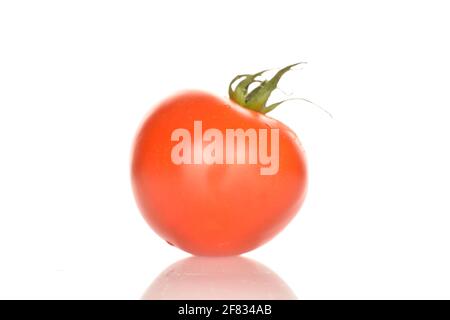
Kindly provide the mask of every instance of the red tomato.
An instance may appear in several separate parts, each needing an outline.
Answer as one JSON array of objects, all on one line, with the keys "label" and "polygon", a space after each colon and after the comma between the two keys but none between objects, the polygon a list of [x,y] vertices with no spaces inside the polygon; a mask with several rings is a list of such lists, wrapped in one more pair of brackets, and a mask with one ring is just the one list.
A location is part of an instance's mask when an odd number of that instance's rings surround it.
[{"label": "red tomato", "polygon": [[[259,112],[245,108],[230,100],[224,100],[204,92],[188,91],[174,96],[162,102],[147,118],[140,129],[136,138],[132,158],[132,182],[137,203],[145,219],[154,230],[170,244],[196,255],[219,256],[240,254],[253,249],[269,240],[285,227],[298,211],[304,199],[307,181],[307,170],[304,152],[294,132],[281,123]],[[251,153],[261,159],[261,140],[256,144],[250,143],[251,135],[246,137],[246,143],[240,145],[234,139],[233,154],[227,159],[227,129],[241,129],[248,133],[250,129],[258,134],[260,139],[263,131],[278,132],[278,166],[271,164],[273,170],[268,170],[270,164],[250,161]],[[224,151],[222,158],[217,152],[221,145],[210,154],[207,148],[213,142],[204,135],[210,129],[215,129],[215,141],[223,136],[222,146]],[[181,151],[175,147],[180,145],[179,135],[173,133],[178,129],[190,133],[191,137],[183,141],[185,148]],[[277,136],[267,134],[268,151],[275,152],[277,147],[272,143]],[[191,164],[173,159],[174,155],[191,160]],[[205,158],[207,154],[216,156],[213,164]]]}]

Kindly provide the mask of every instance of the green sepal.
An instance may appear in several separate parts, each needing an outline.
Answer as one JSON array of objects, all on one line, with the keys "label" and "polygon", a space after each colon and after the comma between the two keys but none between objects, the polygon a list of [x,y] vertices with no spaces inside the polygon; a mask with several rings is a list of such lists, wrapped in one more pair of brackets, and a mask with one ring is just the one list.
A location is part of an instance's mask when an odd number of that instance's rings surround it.
[{"label": "green sepal", "polygon": [[[270,80],[262,80],[256,79],[268,70],[266,70],[253,74],[244,74],[236,76],[231,82],[229,86],[229,95],[230,99],[245,108],[264,113],[271,111],[286,100],[267,106],[265,106],[272,92],[276,89],[279,82],[283,75],[292,68],[305,62],[299,62],[280,69]],[[248,87],[254,83],[259,83],[259,85],[250,92],[248,92]],[[241,78],[245,78],[240,81],[234,90],[232,88],[233,84]]]},{"label": "green sepal", "polygon": [[283,68],[276,73],[271,79],[267,81],[263,81],[260,86],[257,87],[247,95],[246,100],[246,104],[248,108],[261,111],[264,109],[267,102],[272,92],[276,89],[279,82],[282,76],[293,67],[301,63],[296,63]]},{"label": "green sepal", "polygon": [[301,100],[311,104],[317,107],[324,112],[331,118],[333,118],[332,114],[325,109],[319,105],[318,105],[307,99],[303,98],[290,98],[270,105],[263,108],[265,109],[261,110],[261,113],[265,114],[271,111],[277,107],[281,104],[288,101],[297,100]]},{"label": "green sepal", "polygon": [[[253,83],[256,82],[261,82],[260,80],[254,80],[268,70],[263,70],[265,71],[262,71],[252,75],[248,74],[244,74],[236,76],[230,83],[229,88],[229,95],[231,99],[237,103],[242,106],[246,103],[245,102],[249,86]],[[239,82],[234,90],[232,89],[232,85],[238,80],[243,77],[246,77],[241,81]]]}]

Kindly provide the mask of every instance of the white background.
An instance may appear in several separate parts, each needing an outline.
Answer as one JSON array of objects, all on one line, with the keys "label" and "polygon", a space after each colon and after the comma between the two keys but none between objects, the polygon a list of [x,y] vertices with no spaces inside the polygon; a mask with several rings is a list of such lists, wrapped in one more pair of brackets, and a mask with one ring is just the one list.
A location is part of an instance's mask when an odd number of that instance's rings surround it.
[{"label": "white background", "polygon": [[450,92],[449,7],[443,1],[90,1],[0,1],[0,298],[96,298],[139,299],[150,284],[167,266],[189,255],[165,244],[145,223],[135,205],[129,179],[130,150],[137,127],[152,106],[170,94],[186,88],[202,89],[225,97],[228,83],[234,75],[307,60],[308,65],[289,74],[280,84],[283,91],[312,100],[334,114],[332,119],[309,103],[289,103],[270,114],[297,132],[307,152],[311,178],[307,200],[295,220],[270,243],[246,255],[266,266],[283,279],[299,299],[326,298],[450,298],[450,167]]}]

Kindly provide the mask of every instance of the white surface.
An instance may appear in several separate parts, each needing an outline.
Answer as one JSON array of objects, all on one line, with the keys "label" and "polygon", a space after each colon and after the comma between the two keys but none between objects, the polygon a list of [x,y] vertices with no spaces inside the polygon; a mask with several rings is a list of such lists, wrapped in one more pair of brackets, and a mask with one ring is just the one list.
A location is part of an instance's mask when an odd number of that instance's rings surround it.
[{"label": "white surface", "polygon": [[307,103],[288,103],[271,114],[296,130],[308,153],[311,180],[307,200],[297,218],[273,241],[247,255],[277,273],[299,298],[450,298],[450,236],[449,171],[450,62],[448,5],[442,1],[176,1],[1,1],[0,6],[0,298],[116,298],[139,299],[155,278],[168,266],[188,255],[165,243],[148,228],[134,204],[129,181],[129,152],[137,126],[153,105],[171,93],[187,88],[201,88],[225,97],[228,83],[235,74],[280,66],[303,60],[310,63],[301,70],[290,73],[281,84],[284,90],[313,100],[333,113],[334,120]]}]

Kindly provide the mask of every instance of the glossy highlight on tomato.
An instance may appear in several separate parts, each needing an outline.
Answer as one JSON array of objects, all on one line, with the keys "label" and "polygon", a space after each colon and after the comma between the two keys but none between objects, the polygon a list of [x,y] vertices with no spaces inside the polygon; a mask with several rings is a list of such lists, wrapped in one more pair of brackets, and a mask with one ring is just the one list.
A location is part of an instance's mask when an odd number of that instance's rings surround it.
[{"label": "glossy highlight on tomato", "polygon": [[[145,219],[157,234],[169,243],[194,255],[211,256],[221,256],[241,254],[256,248],[269,240],[282,230],[297,213],[305,197],[307,182],[307,169],[304,151],[295,133],[282,123],[265,115],[266,101],[257,95],[248,97],[248,85],[244,84],[240,93],[236,93],[242,82],[249,79],[245,77],[234,90],[230,88],[230,99],[223,99],[202,91],[186,91],[168,98],[155,107],[142,124],[136,137],[132,154],[132,184],[137,204]],[[204,133],[211,129],[227,138],[227,130],[234,129],[250,130],[258,133],[273,130],[278,133],[277,173],[264,175],[261,170],[269,164],[248,161],[251,153],[261,156],[260,150],[255,150],[261,143],[252,144],[248,138],[243,145],[235,144],[231,161],[199,162],[194,161],[195,154],[201,155],[212,141],[205,139]],[[190,164],[173,161],[173,150],[179,141],[173,139],[173,132],[180,128],[191,133],[190,139],[185,141],[192,153],[187,155],[188,149],[184,149],[178,155],[192,159]],[[265,92],[273,89],[273,82],[260,91],[268,96]],[[200,123],[203,134],[195,134],[195,126]],[[227,151],[225,139],[221,144],[225,160]],[[270,142],[268,152],[275,151]],[[255,96],[263,103],[254,103]]]}]

